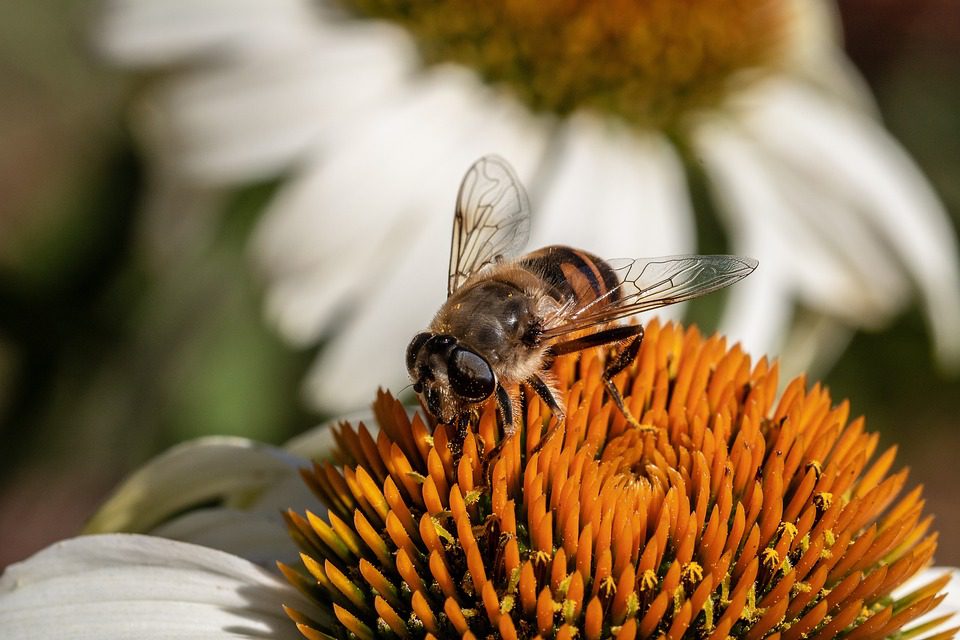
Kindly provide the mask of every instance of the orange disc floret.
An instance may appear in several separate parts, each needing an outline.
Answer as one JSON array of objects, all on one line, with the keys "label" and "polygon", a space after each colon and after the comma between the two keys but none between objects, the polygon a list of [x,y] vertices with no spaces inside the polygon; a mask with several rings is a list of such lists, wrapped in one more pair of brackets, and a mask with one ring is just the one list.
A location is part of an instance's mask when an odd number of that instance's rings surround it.
[{"label": "orange disc floret", "polygon": [[302,476],[328,510],[326,515],[287,513],[289,529],[302,550],[303,570],[281,566],[292,583],[323,605],[329,615],[320,620],[288,612],[305,637],[549,637],[780,638],[787,640],[844,636],[854,640],[889,637],[940,602],[947,576],[895,601],[890,592],[930,562],[937,542],[918,487],[902,496],[908,471],[892,472],[895,448],[877,454],[878,436],[865,431],[862,417],[850,421],[847,401],[835,406],[825,388],[796,378],[777,399],[777,367],[762,359],[754,365],[738,346],[728,348],[723,338],[651,321],[636,363],[617,378],[625,399],[645,429],[633,428],[607,397],[601,378],[605,349],[557,359],[553,368],[569,412],[560,426],[535,394],[524,394],[518,433],[502,442],[491,405],[466,437],[458,460],[450,451],[451,427],[430,424],[382,391],[373,405],[380,432],[344,423],[335,431],[340,463],[317,463]]}]

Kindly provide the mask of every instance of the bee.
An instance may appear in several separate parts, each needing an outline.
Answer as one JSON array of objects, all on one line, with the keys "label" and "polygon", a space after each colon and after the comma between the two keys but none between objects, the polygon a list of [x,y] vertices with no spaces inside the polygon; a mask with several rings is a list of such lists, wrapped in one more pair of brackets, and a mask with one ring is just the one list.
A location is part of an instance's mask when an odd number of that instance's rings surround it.
[{"label": "bee", "polygon": [[606,364],[601,378],[610,396],[630,424],[640,428],[612,379],[638,357],[644,329],[641,324],[616,324],[617,319],[698,297],[735,283],[750,274],[758,265],[754,259],[727,255],[689,255],[612,261],[572,247],[553,245],[519,256],[530,234],[530,208],[527,194],[508,162],[490,154],[477,160],[465,174],[456,201],[448,274],[447,298],[426,330],[415,335],[406,351],[406,364],[413,386],[433,418],[456,427],[461,438],[478,418],[480,406],[495,395],[498,425],[507,437],[514,432],[514,400],[508,390],[525,383],[547,404],[559,424],[564,420],[564,405],[549,372],[554,357],[604,345],[620,345]]}]

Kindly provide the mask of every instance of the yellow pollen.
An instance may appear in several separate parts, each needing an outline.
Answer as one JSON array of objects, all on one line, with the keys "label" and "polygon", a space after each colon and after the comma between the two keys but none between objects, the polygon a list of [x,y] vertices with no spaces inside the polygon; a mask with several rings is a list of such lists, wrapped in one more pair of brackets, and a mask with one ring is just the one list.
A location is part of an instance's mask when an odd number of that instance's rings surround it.
[{"label": "yellow pollen", "polygon": [[756,596],[756,585],[751,585],[747,593],[747,601],[739,617],[745,621],[752,622],[761,616],[766,609],[757,607]]},{"label": "yellow pollen", "polygon": [[813,500],[814,505],[822,512],[830,509],[833,503],[833,495],[829,492],[821,492],[814,495]]},{"label": "yellow pollen", "polygon": [[426,64],[458,63],[474,70],[488,83],[507,88],[535,110],[565,115],[581,108],[614,115],[639,126],[670,127],[684,114],[718,104],[748,72],[769,71],[780,63],[792,23],[790,3],[780,0],[726,0],[719,2],[660,0],[635,0],[540,2],[505,0],[465,3],[453,0],[408,3],[395,0],[341,0],[356,16],[386,19],[400,24],[411,34]]},{"label": "yellow pollen", "polygon": [[765,548],[762,553],[762,561],[765,566],[772,569],[777,567],[780,563],[779,555],[775,549],[771,548]]},{"label": "yellow pollen", "polygon": [[431,518],[431,522],[438,536],[448,543],[452,544],[456,542],[454,537],[447,529],[442,526],[437,518]]},{"label": "yellow pollen", "polygon": [[781,535],[787,535],[791,541],[795,539],[798,534],[798,530],[796,526],[792,523],[782,522],[779,527]]},{"label": "yellow pollen", "polygon": [[652,570],[648,569],[643,572],[640,581],[640,585],[639,592],[647,591],[655,589],[658,583],[658,579],[656,573]]},{"label": "yellow pollen", "polygon": [[611,576],[607,576],[602,582],[599,591],[600,595],[605,598],[610,597],[616,594],[617,588],[615,580]]},{"label": "yellow pollen", "polygon": [[703,606],[702,610],[704,613],[704,630],[708,632],[712,631],[714,627],[714,607],[712,598],[707,598]]},{"label": "yellow pollen", "polygon": [[700,582],[703,578],[703,570],[701,565],[696,562],[689,562],[683,566],[681,573],[681,580],[690,584],[695,584]]},{"label": "yellow pollen", "polygon": [[684,597],[685,593],[682,587],[678,586],[673,593],[673,607],[674,615],[679,612],[683,604]]}]

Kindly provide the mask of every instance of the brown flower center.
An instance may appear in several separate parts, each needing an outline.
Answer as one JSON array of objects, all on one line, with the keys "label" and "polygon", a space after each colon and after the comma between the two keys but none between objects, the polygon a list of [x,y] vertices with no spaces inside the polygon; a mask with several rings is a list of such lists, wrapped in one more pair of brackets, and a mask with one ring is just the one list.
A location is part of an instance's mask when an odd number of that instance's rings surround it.
[{"label": "brown flower center", "polygon": [[535,110],[564,115],[581,108],[613,114],[639,126],[672,127],[686,113],[718,104],[732,88],[734,79],[744,79],[744,71],[762,72],[777,65],[786,39],[791,10],[786,0],[570,0],[559,2],[533,2],[526,0],[399,2],[395,0],[341,0],[355,14],[398,22],[413,35],[427,64],[453,62],[475,69],[487,83],[507,87]]}]

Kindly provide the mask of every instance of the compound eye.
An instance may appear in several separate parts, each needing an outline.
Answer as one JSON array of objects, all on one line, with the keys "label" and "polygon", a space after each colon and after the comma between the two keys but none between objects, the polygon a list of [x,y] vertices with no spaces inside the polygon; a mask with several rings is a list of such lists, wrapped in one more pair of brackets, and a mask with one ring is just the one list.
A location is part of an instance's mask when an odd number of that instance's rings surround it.
[{"label": "compound eye", "polygon": [[412,377],[416,375],[414,369],[417,356],[425,343],[430,339],[431,335],[430,333],[422,332],[415,336],[408,346],[406,352],[406,363],[408,371]]},{"label": "compound eye", "polygon": [[471,350],[457,347],[450,354],[447,373],[452,390],[461,398],[471,401],[478,401],[486,399],[493,394],[496,384],[494,373],[486,360]]}]

